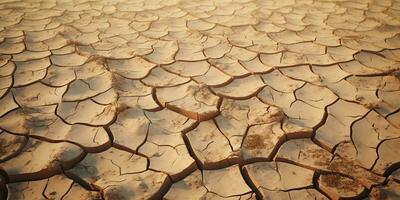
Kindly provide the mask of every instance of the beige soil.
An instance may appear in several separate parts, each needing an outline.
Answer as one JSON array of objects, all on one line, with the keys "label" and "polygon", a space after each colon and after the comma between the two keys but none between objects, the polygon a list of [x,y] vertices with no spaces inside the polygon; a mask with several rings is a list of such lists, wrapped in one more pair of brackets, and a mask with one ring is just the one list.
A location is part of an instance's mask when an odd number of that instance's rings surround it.
[{"label": "beige soil", "polygon": [[0,200],[85,199],[124,200],[159,199],[181,200],[214,199],[234,200],[253,199],[285,200],[332,199],[400,199],[400,0],[134,0],[0,0]]}]

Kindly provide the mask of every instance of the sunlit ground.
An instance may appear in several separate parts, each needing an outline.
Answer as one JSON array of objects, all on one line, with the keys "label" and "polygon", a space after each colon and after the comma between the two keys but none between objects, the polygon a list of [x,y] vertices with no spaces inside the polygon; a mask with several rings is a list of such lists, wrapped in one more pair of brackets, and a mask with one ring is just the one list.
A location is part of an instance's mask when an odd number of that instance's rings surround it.
[{"label": "sunlit ground", "polygon": [[215,199],[222,200],[265,199],[272,200],[347,199],[400,199],[400,1],[396,0],[229,0],[201,1],[111,0],[0,0],[0,200],[33,200],[52,199],[75,200],[99,199],[112,200],[160,199],[179,200]]}]

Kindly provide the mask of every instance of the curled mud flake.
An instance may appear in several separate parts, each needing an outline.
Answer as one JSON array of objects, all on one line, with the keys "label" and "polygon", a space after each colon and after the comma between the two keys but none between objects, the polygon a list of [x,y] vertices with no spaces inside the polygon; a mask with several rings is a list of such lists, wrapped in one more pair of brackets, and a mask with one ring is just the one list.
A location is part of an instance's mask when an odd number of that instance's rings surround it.
[{"label": "curled mud flake", "polygon": [[189,83],[174,87],[162,88],[156,90],[156,95],[159,102],[168,108],[188,117],[197,120],[203,121],[211,118],[217,115],[218,111],[217,106],[220,98],[211,93],[209,89],[205,86],[196,84],[190,81]]},{"label": "curled mud flake", "polygon": [[[39,140],[33,139],[31,138],[22,150],[19,156],[9,160],[2,163],[2,166],[12,182],[26,180],[33,180],[42,179],[61,172],[63,168],[68,169],[75,165],[84,155],[83,150],[77,146],[66,142],[56,143],[43,142]],[[40,157],[43,159],[36,159]]]},{"label": "curled mud flake", "polygon": [[212,88],[213,91],[219,95],[223,96],[224,97],[235,99],[247,99],[250,97],[255,95],[260,90],[261,90],[264,85],[264,84],[259,76],[250,76],[248,77],[239,79],[235,79],[230,83],[227,85],[222,87]]},{"label": "curled mud flake", "polygon": [[53,55],[50,57],[51,61],[53,64],[66,67],[77,66],[84,64],[88,58],[84,56],[80,55],[76,53],[70,53],[72,54],[60,55]]}]

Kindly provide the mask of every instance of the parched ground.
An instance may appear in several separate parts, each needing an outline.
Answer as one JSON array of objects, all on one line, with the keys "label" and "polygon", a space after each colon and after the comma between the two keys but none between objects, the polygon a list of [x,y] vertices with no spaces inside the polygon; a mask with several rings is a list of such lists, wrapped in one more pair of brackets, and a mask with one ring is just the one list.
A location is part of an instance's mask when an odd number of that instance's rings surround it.
[{"label": "parched ground", "polygon": [[0,200],[37,200],[48,199],[81,200],[95,199],[114,200],[158,199],[179,200],[215,199],[222,200],[264,199],[273,200],[346,199],[400,199],[400,0],[111,0],[0,0]]}]

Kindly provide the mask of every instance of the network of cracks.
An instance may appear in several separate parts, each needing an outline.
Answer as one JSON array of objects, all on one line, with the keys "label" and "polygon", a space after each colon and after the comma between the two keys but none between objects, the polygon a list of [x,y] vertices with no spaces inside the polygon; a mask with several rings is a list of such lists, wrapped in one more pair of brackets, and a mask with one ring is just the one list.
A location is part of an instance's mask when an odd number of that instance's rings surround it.
[{"label": "network of cracks", "polygon": [[0,4],[0,199],[23,200],[61,199],[65,200],[90,199],[118,200],[155,199],[218,199],[222,200],[265,199],[273,200],[344,199],[400,199],[400,1],[395,0],[181,0],[2,0]]}]

